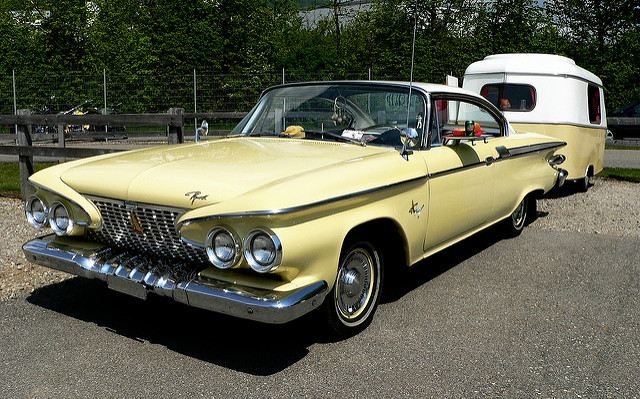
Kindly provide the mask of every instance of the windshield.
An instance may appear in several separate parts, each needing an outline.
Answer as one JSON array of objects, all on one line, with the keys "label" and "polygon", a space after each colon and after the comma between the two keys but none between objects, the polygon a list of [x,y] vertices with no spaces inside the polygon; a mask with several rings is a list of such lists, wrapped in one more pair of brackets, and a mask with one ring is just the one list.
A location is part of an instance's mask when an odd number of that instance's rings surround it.
[{"label": "windshield", "polygon": [[402,147],[401,130],[408,127],[416,129],[418,136],[409,143],[409,147],[414,147],[422,142],[425,108],[425,101],[423,95],[414,90],[409,103],[409,91],[407,87],[359,84],[312,84],[281,87],[268,91],[254,108],[230,134],[250,136],[261,136],[270,135],[320,140],[339,140]]}]

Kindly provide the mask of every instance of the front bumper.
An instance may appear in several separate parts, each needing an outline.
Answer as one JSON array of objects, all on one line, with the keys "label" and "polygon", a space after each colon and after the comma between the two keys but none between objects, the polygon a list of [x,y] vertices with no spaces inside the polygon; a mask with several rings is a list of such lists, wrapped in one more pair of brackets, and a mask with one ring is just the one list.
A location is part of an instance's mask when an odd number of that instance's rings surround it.
[{"label": "front bumper", "polygon": [[94,244],[85,245],[54,242],[56,236],[52,234],[29,241],[22,246],[27,260],[43,266],[88,278],[94,278],[106,281],[108,288],[143,299],[147,298],[148,293],[154,293],[194,307],[262,322],[279,324],[293,320],[318,307],[323,301],[328,291],[328,285],[324,280],[290,291],[284,292],[253,288],[213,279],[199,277],[197,272],[182,269],[151,260],[139,255],[131,255],[123,252],[117,253],[105,246]]}]

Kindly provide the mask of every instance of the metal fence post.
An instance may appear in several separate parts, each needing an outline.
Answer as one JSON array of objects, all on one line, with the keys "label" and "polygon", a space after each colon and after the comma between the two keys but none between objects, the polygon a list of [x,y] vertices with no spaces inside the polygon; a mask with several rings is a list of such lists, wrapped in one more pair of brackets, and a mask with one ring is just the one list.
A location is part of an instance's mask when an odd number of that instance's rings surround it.
[{"label": "metal fence post", "polygon": [[[107,113],[108,108],[107,101],[107,88],[106,73],[106,69],[107,68],[103,69],[103,89],[104,109],[102,113],[104,115],[108,114]],[[104,128],[105,134],[108,133],[108,125],[105,125]]]},{"label": "metal fence post", "polygon": [[[33,173],[33,156],[27,156],[19,155],[19,165],[21,185],[21,197],[25,200],[35,192],[34,188],[28,183],[28,179]],[[17,140],[18,147],[32,147],[32,141],[27,124],[21,124],[16,126]],[[21,109],[17,111],[17,115],[30,115],[31,111],[27,109]]]},{"label": "metal fence post", "polygon": [[17,96],[16,85],[15,70],[13,70],[13,75],[12,79],[13,87],[13,100],[14,110],[14,114],[17,115]]},{"label": "metal fence post", "polygon": [[[194,104],[194,114],[198,113],[197,112],[197,85],[196,74],[196,70],[194,67],[193,74],[193,82]],[[197,142],[200,140],[198,130],[197,121],[197,117],[194,117],[195,142],[196,141]]]}]

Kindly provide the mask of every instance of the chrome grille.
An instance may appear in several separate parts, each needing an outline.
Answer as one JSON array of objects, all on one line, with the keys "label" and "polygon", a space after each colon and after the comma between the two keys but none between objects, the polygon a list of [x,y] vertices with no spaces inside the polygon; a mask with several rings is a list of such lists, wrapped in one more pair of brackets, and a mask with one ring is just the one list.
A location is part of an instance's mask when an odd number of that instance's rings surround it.
[{"label": "chrome grille", "polygon": [[[181,210],[146,204],[131,203],[110,199],[89,197],[97,207],[103,219],[102,227],[98,230],[89,230],[88,235],[93,240],[121,248],[142,252],[160,258],[169,258],[204,263],[207,259],[204,251],[194,248],[182,242],[174,227]],[[136,232],[134,217],[140,225],[142,232]]]}]

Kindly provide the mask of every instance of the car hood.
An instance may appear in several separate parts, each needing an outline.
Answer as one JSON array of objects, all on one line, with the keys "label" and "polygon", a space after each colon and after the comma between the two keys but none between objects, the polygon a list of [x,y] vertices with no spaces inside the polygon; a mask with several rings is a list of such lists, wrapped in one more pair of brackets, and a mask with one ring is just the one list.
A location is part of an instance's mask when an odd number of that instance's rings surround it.
[{"label": "car hood", "polygon": [[[219,212],[294,206],[343,195],[360,190],[367,190],[373,186],[389,184],[395,180],[414,177],[409,175],[424,172],[424,166],[411,173],[406,161],[393,148],[307,140],[268,138],[231,138],[184,145],[151,148],[83,162],[62,172],[60,178],[67,185],[82,194],[191,209],[228,202]],[[408,176],[395,176],[388,162],[403,164]]]}]

